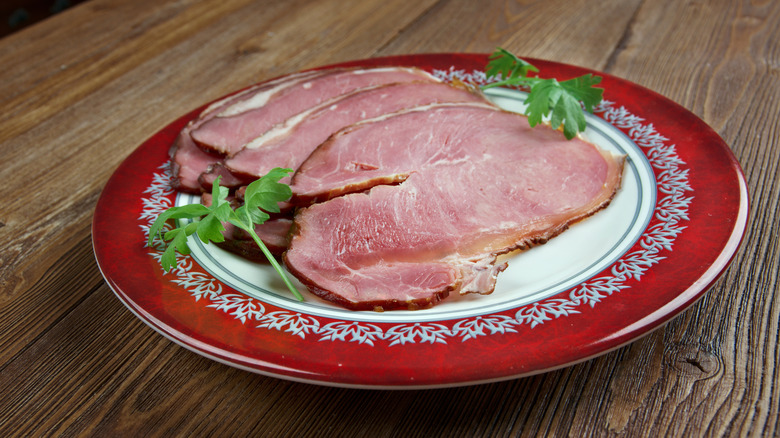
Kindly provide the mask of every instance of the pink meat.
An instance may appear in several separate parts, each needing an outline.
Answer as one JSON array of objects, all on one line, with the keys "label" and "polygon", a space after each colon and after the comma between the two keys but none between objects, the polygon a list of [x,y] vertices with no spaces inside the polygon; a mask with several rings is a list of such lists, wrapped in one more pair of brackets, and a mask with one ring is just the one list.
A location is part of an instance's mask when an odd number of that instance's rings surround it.
[{"label": "pink meat", "polygon": [[210,154],[198,148],[189,136],[191,124],[188,124],[179,134],[173,144],[170,151],[172,168],[172,184],[173,188],[185,192],[196,194],[200,193],[204,190],[199,181],[200,175],[209,170],[211,165],[221,161],[221,157]]},{"label": "pink meat", "polygon": [[[581,140],[566,141],[561,133],[542,126],[531,130],[525,118],[482,105],[453,105],[406,112],[347,128],[331,138],[306,160],[295,175],[293,187],[312,199],[333,198],[301,210],[296,214],[290,246],[284,257],[287,267],[316,294],[352,309],[413,309],[431,306],[451,293],[492,293],[497,276],[507,265],[495,262],[498,255],[543,242],[565,230],[571,224],[606,206],[619,186],[624,158],[612,156]],[[398,185],[383,185],[392,180]]]},{"label": "pink meat", "polygon": [[[292,219],[288,217],[271,218],[262,224],[255,226],[255,232],[273,255],[279,256],[287,249],[287,236],[292,224]],[[248,233],[228,223],[225,224],[226,229],[224,233],[225,237],[225,241],[217,245],[226,250],[239,255],[249,260],[266,263],[267,260],[261,249],[257,245]]]},{"label": "pink meat", "polygon": [[219,161],[211,163],[207,169],[198,176],[198,182],[204,191],[211,191],[214,183],[219,176],[220,178],[220,185],[228,188],[245,187],[245,183],[252,182],[238,177],[225,167],[222,156]]},{"label": "pink meat", "polygon": [[265,174],[275,167],[296,169],[316,147],[334,133],[359,121],[422,105],[446,102],[481,102],[487,104],[487,100],[479,93],[442,83],[428,82],[409,82],[381,86],[360,90],[330,101],[302,113],[277,126],[251,142],[233,157],[225,160],[225,165],[235,175],[239,175],[248,181],[256,179]]},{"label": "pink meat", "polygon": [[[201,175],[210,172],[213,166],[222,162],[222,157],[200,149],[191,138],[191,132],[216,116],[223,110],[231,105],[250,99],[257,94],[271,90],[276,90],[323,73],[315,71],[288,75],[265,83],[257,85],[213,103],[203,110],[197,118],[189,122],[182,130],[169,151],[172,164],[173,187],[182,191],[197,194],[201,193],[204,189],[210,189],[210,184],[206,187],[202,186]],[[238,181],[231,176],[223,172],[223,183],[238,184]],[[224,180],[231,177],[230,181]],[[217,175],[213,175],[212,181]]]},{"label": "pink meat", "polygon": [[318,104],[357,89],[391,83],[417,81],[439,81],[435,78],[422,70],[412,68],[389,67],[368,69],[331,70],[317,76],[293,83],[285,87],[256,94],[250,98],[224,108],[214,117],[192,131],[191,136],[196,143],[206,150],[229,156],[235,154],[251,141],[263,134],[275,125]]}]

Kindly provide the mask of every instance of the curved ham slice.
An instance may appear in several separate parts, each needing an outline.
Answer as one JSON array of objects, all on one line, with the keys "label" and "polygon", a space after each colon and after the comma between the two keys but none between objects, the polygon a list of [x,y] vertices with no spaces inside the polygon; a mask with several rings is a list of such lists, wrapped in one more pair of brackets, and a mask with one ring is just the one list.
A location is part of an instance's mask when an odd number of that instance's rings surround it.
[{"label": "curved ham slice", "polygon": [[[290,271],[318,295],[355,310],[417,309],[431,306],[451,293],[492,293],[497,276],[507,265],[495,263],[498,255],[547,241],[574,223],[607,206],[620,184],[624,157],[615,157],[580,139],[566,141],[562,134],[545,126],[530,128],[524,117],[482,105],[461,104],[409,111],[352,126],[333,136],[305,161],[293,179],[293,188],[311,199],[334,198],[301,210],[296,214],[290,246],[283,259]],[[383,185],[392,180],[398,185]]]},{"label": "curved ham slice", "polygon": [[383,67],[367,69],[340,69],[326,70],[316,76],[286,82],[280,86],[254,93],[249,99],[245,99],[223,108],[216,115],[192,130],[191,135],[194,141],[204,149],[218,154],[230,156],[241,150],[247,143],[260,136],[277,124],[283,122],[291,117],[326,101],[358,89],[385,84],[417,81],[440,82],[438,79],[420,69],[399,67]]},{"label": "curved ham slice", "polygon": [[[324,73],[316,71],[292,74],[268,82],[250,87],[240,92],[215,102],[202,111],[197,118],[189,122],[182,130],[173,144],[169,152],[172,164],[173,188],[190,193],[198,194],[211,186],[203,187],[201,175],[210,171],[214,165],[222,162],[221,156],[200,149],[191,137],[191,132],[218,115],[222,111],[233,105],[251,98],[257,94],[273,90],[277,90]],[[223,184],[238,184],[240,181],[223,171]]]},{"label": "curved ham slice", "polygon": [[334,133],[357,122],[409,108],[436,103],[450,102],[454,103],[473,102],[489,103],[480,93],[467,89],[452,86],[448,84],[431,82],[407,82],[362,89],[329,101],[293,117],[275,127],[249,143],[233,157],[225,160],[225,166],[234,174],[249,181],[259,178],[275,167],[296,169],[318,146]]}]

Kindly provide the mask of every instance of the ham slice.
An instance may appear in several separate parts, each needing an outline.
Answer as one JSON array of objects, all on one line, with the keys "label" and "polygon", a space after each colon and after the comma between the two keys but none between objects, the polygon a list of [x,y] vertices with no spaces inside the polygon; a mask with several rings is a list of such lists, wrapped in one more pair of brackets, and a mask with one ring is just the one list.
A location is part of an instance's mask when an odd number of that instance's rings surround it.
[{"label": "ham slice", "polygon": [[[191,132],[215,117],[227,108],[240,102],[250,99],[255,95],[280,90],[323,73],[315,71],[288,75],[268,82],[250,87],[243,91],[214,102],[201,112],[197,118],[189,122],[178,135],[169,152],[172,164],[173,188],[186,192],[197,194],[210,189],[210,184],[204,187],[201,175],[211,171],[214,165],[222,162],[221,156],[199,148],[191,137]],[[223,184],[234,185],[240,182],[227,172],[223,172]]]},{"label": "ham slice", "polygon": [[[296,169],[318,145],[327,140],[329,136],[343,128],[363,120],[418,106],[446,102],[481,102],[488,105],[487,100],[480,94],[471,90],[442,83],[428,82],[407,82],[362,89],[329,101],[293,117],[250,142],[234,156],[225,160],[225,165],[233,174],[250,181],[261,177],[275,167]],[[281,182],[287,183],[286,179]]]},{"label": "ham slice", "polygon": [[296,213],[290,245],[283,258],[289,270],[316,294],[354,310],[416,309],[432,306],[450,293],[492,293],[497,276],[507,265],[495,262],[498,255],[544,242],[607,205],[620,185],[624,157],[615,157],[578,138],[567,142],[561,133],[544,126],[531,129],[524,117],[479,104],[458,104],[415,109],[367,121],[342,130],[318,148],[299,168],[292,185],[299,201],[330,199],[303,209]]},{"label": "ham slice", "polygon": [[230,156],[240,151],[247,143],[260,136],[277,124],[283,122],[293,116],[324,102],[355,90],[385,84],[417,81],[440,82],[436,78],[420,69],[397,67],[364,69],[339,69],[327,70],[311,77],[298,78],[252,94],[248,99],[243,99],[223,108],[213,117],[205,121],[191,131],[191,136],[196,143],[205,150],[224,155]]},{"label": "ham slice", "polygon": [[173,144],[169,152],[171,159],[172,187],[181,191],[196,194],[200,193],[204,190],[199,181],[200,175],[209,170],[211,165],[222,160],[221,158],[203,151],[195,145],[189,135],[193,122],[190,122],[179,134]]}]

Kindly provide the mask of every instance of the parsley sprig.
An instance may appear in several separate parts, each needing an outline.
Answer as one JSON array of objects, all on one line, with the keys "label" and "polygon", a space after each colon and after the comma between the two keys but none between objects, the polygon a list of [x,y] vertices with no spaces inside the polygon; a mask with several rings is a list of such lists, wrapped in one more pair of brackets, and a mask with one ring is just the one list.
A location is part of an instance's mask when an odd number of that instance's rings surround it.
[{"label": "parsley sprig", "polygon": [[303,298],[289,279],[281,267],[254,230],[255,224],[261,224],[270,218],[268,212],[276,213],[280,211],[278,203],[288,200],[291,196],[292,192],[289,186],[278,181],[290,173],[292,169],[275,168],[267,174],[247,186],[244,198],[244,204],[234,210],[227,199],[228,189],[219,185],[220,177],[215,181],[212,190],[212,204],[208,207],[201,204],[194,204],[172,207],[160,214],[150,228],[148,245],[152,245],[155,237],[160,235],[166,222],[170,219],[190,219],[191,221],[185,225],[168,231],[162,236],[163,242],[170,241],[163,253],[161,260],[162,267],[166,272],[177,266],[176,252],[186,255],[191,253],[186,239],[194,233],[204,243],[213,242],[217,243],[225,241],[222,231],[226,230],[222,222],[228,222],[247,232],[252,238],[278,273],[287,287],[298,300],[303,301]]},{"label": "parsley sprig", "polygon": [[561,82],[554,78],[548,79],[528,76],[530,72],[540,71],[533,65],[502,48],[498,48],[490,57],[486,69],[486,78],[496,78],[500,75],[501,79],[480,87],[484,89],[502,86],[519,86],[529,88],[529,93],[525,102],[527,106],[525,112],[532,127],[537,125],[546,117],[550,117],[550,125],[557,130],[562,124],[565,137],[569,140],[587,128],[583,108],[592,113],[594,108],[602,101],[603,89],[594,87],[601,82],[601,77],[588,74]]}]

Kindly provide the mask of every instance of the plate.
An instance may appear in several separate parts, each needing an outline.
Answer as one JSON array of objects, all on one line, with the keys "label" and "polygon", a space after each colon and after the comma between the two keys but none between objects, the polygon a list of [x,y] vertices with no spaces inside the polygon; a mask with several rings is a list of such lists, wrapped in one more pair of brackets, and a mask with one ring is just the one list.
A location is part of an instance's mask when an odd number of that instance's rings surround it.
[{"label": "plate", "polygon": [[[334,386],[376,388],[421,388],[455,386],[517,378],[566,366],[606,353],[656,329],[699,299],[727,266],[739,246],[747,223],[748,198],[744,176],[730,149],[716,133],[693,114],[660,95],[619,78],[573,66],[532,59],[545,77],[569,78],[591,72],[603,76],[604,102],[589,117],[585,136],[600,147],[627,156],[623,185],[610,206],[543,245],[510,257],[508,269],[499,276],[496,291],[488,296],[449,297],[435,308],[417,311],[358,312],[342,309],[305,292],[306,302],[294,301],[268,265],[256,264],[192,239],[192,255],[179,257],[179,268],[165,274],[159,265],[160,249],[145,247],[149,227],[158,214],[171,206],[197,202],[197,198],[171,191],[167,151],[181,128],[199,113],[202,107],[179,118],[138,147],[116,170],[100,195],[93,221],[93,246],[100,271],[119,299],[139,318],[166,337],[192,351],[231,366],[279,378]],[[442,78],[483,84],[486,54],[437,54],[401,56],[354,61],[339,66],[403,65],[420,67]],[[522,91],[492,88],[488,96],[497,104],[512,111],[522,111]]]}]

